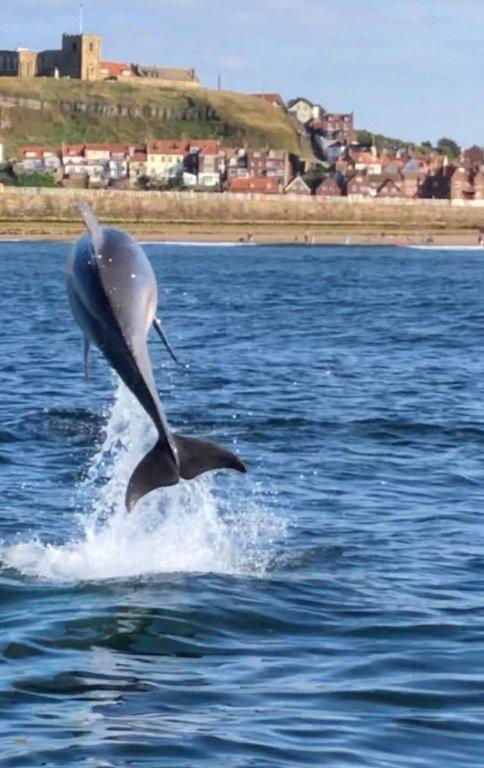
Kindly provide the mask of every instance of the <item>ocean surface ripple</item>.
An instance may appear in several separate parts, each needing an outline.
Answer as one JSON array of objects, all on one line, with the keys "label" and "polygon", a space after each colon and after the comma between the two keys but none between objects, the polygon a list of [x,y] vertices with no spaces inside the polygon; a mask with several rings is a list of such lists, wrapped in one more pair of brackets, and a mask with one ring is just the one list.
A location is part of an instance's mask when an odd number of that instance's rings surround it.
[{"label": "ocean surface ripple", "polygon": [[288,766],[395,768],[482,768],[484,761],[484,528],[481,520],[484,491],[484,271],[480,252],[416,252],[402,248],[146,246],[160,283],[161,315],[183,368],[175,367],[154,335],[150,345],[157,382],[171,426],[185,434],[204,435],[233,447],[249,464],[247,477],[222,473],[152,494],[129,516],[122,506],[129,473],[155,440],[150,422],[98,353],[94,355],[91,382],[84,382],[81,335],[71,318],[64,287],[68,244],[0,243],[2,354],[0,417],[0,723],[0,766],[142,766],[146,768],[282,768]]}]

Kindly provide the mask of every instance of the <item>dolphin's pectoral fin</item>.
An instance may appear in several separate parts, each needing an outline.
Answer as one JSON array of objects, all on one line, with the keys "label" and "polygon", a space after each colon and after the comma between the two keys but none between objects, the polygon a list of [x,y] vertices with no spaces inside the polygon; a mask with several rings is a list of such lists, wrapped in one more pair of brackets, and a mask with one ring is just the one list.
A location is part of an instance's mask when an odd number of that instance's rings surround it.
[{"label": "dolphin's pectoral fin", "polygon": [[91,345],[89,340],[86,335],[84,338],[84,357],[85,375],[86,381],[89,381],[90,377],[91,350]]},{"label": "dolphin's pectoral fin", "polygon": [[167,350],[174,361],[179,365],[181,365],[178,360],[169,343],[161,323],[158,318],[154,318],[153,322],[153,326],[156,331],[163,342]]},{"label": "dolphin's pectoral fin", "polygon": [[180,469],[180,476],[184,479],[190,480],[208,471],[226,468],[233,469],[243,473],[247,471],[245,465],[238,456],[225,448],[210,441],[175,434],[173,437],[178,449]]}]

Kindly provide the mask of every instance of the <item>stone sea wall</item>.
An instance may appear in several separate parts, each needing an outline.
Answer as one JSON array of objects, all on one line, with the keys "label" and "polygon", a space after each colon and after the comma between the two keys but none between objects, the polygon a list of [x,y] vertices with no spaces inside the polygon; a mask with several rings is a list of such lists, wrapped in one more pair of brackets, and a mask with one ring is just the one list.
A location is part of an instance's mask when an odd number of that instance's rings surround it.
[{"label": "stone sea wall", "polygon": [[484,203],[453,204],[449,201],[363,200],[336,199],[332,200],[283,196],[248,196],[203,193],[72,190],[19,188],[4,187],[0,192],[0,222],[28,221],[71,222],[79,219],[71,207],[74,200],[82,198],[90,202],[100,217],[105,221],[148,223],[203,223],[226,224],[249,223],[254,224],[305,224],[329,230],[365,230],[450,232],[457,231],[472,231],[484,227]]}]

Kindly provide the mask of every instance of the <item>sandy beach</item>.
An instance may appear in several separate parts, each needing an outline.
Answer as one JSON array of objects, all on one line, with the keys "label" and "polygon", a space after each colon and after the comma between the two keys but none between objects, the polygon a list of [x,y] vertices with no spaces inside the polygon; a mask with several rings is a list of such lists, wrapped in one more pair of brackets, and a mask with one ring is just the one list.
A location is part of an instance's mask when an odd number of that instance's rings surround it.
[{"label": "sandy beach", "polygon": [[[306,245],[398,245],[402,246],[431,244],[435,245],[468,247],[478,245],[478,230],[472,233],[465,231],[445,233],[428,231],[417,231],[413,233],[370,234],[350,227],[345,232],[335,231],[330,227],[325,228],[316,226],[301,228],[300,226],[277,223],[270,227],[257,224],[252,226],[199,224],[167,224],[159,225],[154,222],[112,222],[116,226],[122,226],[140,240],[158,242],[236,243]],[[83,233],[82,226],[76,222],[40,222],[17,221],[0,223],[0,240],[30,240],[71,241]]]}]

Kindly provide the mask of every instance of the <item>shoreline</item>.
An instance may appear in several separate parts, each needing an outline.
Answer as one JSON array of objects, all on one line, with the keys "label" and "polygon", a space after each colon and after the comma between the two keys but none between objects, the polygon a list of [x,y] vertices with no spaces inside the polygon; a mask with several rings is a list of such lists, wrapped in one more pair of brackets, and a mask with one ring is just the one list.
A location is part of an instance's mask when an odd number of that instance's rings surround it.
[{"label": "shoreline", "polygon": [[[426,246],[424,245],[461,247],[478,246],[478,231],[471,233],[467,231],[451,233],[433,232],[423,232],[378,235],[362,231],[334,232],[321,230],[315,227],[305,227],[285,225],[261,232],[257,225],[244,227],[222,226],[207,227],[174,225],[148,226],[132,222],[113,222],[113,226],[117,226],[129,232],[138,240],[146,243],[169,244],[186,243],[228,245],[248,245],[311,246],[315,245],[334,246]],[[81,235],[84,230],[81,224],[62,222],[31,223],[15,221],[7,224],[0,222],[0,242],[24,241],[41,242],[71,242]]]},{"label": "shoreline", "polygon": [[0,239],[59,240],[73,241],[85,230],[72,204],[81,198],[92,206],[101,224],[121,228],[131,233],[137,240],[150,241],[225,243],[252,242],[264,245],[301,244],[332,245],[423,245],[428,244],[462,246],[477,245],[480,231],[484,231],[484,206],[467,205],[457,206],[448,201],[423,201],[410,203],[397,200],[375,203],[345,200],[334,201],[292,197],[239,197],[231,195],[196,194],[119,191],[14,190],[4,190],[0,195]]}]

